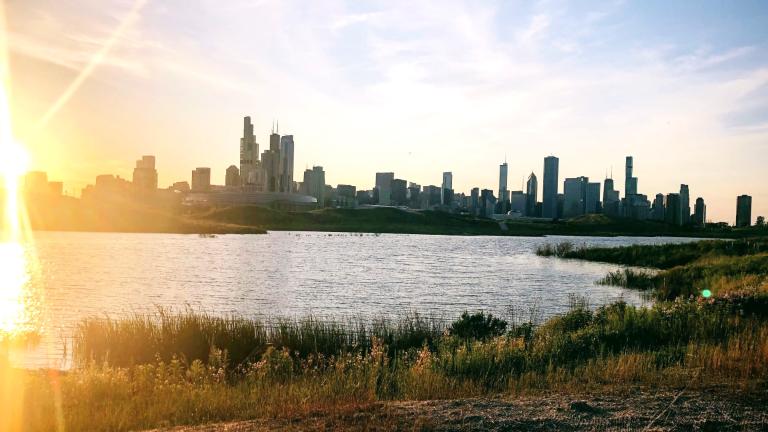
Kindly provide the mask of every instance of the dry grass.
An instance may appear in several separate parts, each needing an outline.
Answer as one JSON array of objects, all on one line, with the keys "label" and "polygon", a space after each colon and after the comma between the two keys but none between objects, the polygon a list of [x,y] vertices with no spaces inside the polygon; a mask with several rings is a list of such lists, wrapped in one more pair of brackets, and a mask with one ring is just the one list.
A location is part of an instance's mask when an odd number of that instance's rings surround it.
[{"label": "dry grass", "polygon": [[[720,385],[739,390],[764,390],[768,369],[768,323],[763,312],[738,313],[741,306],[728,298],[709,301],[678,301],[638,309],[621,303],[592,311],[577,303],[570,313],[550,320],[519,337],[515,327],[505,335],[482,339],[470,339],[444,334],[435,340],[410,349],[392,350],[381,339],[370,334],[365,350],[336,345],[337,353],[269,346],[255,359],[239,365],[233,363],[226,352],[213,347],[204,360],[175,357],[118,367],[105,362],[81,362],[77,369],[66,372],[39,372],[3,370],[13,376],[15,394],[5,397],[16,414],[5,419],[24,418],[22,430],[37,431],[55,430],[59,421],[70,431],[125,430],[244,419],[279,419],[305,417],[383,401],[473,398],[504,394],[516,397],[557,393],[605,392],[625,388],[686,388],[694,390]],[[179,341],[167,340],[169,344],[180,348]],[[188,315],[177,320],[194,320]]]}]

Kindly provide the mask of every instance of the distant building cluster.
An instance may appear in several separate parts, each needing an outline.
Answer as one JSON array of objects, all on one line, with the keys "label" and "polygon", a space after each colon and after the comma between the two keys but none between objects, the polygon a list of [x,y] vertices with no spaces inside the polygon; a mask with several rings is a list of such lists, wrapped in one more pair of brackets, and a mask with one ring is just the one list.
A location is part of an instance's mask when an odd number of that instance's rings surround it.
[{"label": "distant building cluster", "polygon": [[[290,210],[303,210],[327,207],[351,208],[373,206],[389,206],[460,213],[493,219],[536,218],[553,220],[575,218],[583,215],[602,214],[617,218],[663,221],[671,225],[704,227],[708,222],[706,204],[702,197],[696,198],[692,206],[689,186],[681,183],[679,191],[656,194],[652,201],[639,191],[633,156],[627,156],[625,161],[623,198],[611,175],[601,183],[584,176],[563,179],[560,188],[559,159],[554,156],[544,157],[541,196],[539,196],[539,177],[532,171],[520,190],[508,190],[509,167],[506,161],[499,165],[498,190],[472,188],[468,194],[455,192],[453,172],[444,171],[439,185],[422,185],[396,177],[395,172],[376,172],[372,189],[358,189],[355,185],[339,184],[335,188],[326,183],[326,174],[321,165],[306,169],[300,181],[294,180],[294,136],[279,134],[279,124],[275,123],[269,136],[269,145],[260,153],[251,117],[243,117],[243,134],[239,141],[239,165],[231,165],[225,170],[224,185],[213,184],[211,167],[197,167],[191,173],[190,182],[180,181],[165,189],[158,189],[158,176],[155,157],[147,154],[136,161],[132,181],[111,174],[97,176],[95,183],[82,190],[82,199],[97,202],[119,199],[140,200],[152,203],[181,203],[189,205],[255,205]],[[49,182],[44,172],[29,172],[25,182],[27,196],[62,196],[62,182]],[[746,227],[752,224],[752,197],[741,194],[736,203],[736,227]],[[764,217],[758,217],[758,224],[764,223]]]}]

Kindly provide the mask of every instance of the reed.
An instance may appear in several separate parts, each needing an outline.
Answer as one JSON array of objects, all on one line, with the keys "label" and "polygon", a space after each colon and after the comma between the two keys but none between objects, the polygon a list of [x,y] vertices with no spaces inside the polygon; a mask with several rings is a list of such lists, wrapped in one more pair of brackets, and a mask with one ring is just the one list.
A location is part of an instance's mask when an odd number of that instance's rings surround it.
[{"label": "reed", "polygon": [[547,243],[539,246],[536,250],[537,255],[612,263],[630,266],[668,269],[678,266],[687,265],[699,260],[715,257],[741,257],[768,252],[768,238],[762,238],[734,240],[712,240],[675,244],[647,245],[635,245],[619,247],[576,247],[570,242],[563,242],[555,244]]},{"label": "reed", "polygon": [[[498,336],[468,337],[437,331],[441,326],[432,321],[411,317],[372,324],[353,320],[354,328],[315,318],[306,321],[284,320],[281,325],[268,326],[257,321],[234,318],[217,318],[194,312],[130,317],[124,320],[109,320],[110,326],[92,328],[80,336],[87,347],[95,336],[104,352],[115,353],[124,342],[135,344],[139,334],[165,342],[169,347],[131,345],[129,349],[162,349],[167,358],[145,354],[152,359],[143,363],[135,356],[129,366],[117,366],[109,355],[97,362],[89,351],[78,351],[78,356],[88,354],[74,370],[58,375],[52,387],[50,373],[26,372],[22,400],[30,431],[56,429],[56,412],[61,412],[67,430],[125,430],[236,419],[294,416],[361,405],[380,400],[458,398],[498,394],[531,394],[554,391],[586,391],[615,386],[637,385],[706,387],[713,384],[744,387],[764,386],[768,371],[768,307],[745,308],[743,301],[731,296],[705,300],[663,302],[644,308],[618,303],[590,310],[584,302],[574,302],[570,312],[533,327],[528,336],[519,336],[520,325]],[[264,348],[239,364],[227,349],[252,350],[252,343]],[[480,325],[499,330],[501,324],[485,317]],[[193,359],[188,352],[209,348],[205,357]],[[467,317],[460,318],[464,325],[481,321]],[[109,329],[110,339],[95,329]],[[199,333],[183,330],[198,325]],[[396,351],[384,341],[400,346]]]},{"label": "reed", "polygon": [[311,316],[299,319],[278,318],[269,320],[252,319],[234,316],[224,317],[188,309],[178,314],[165,309],[159,309],[155,313],[137,314],[122,319],[100,318],[85,319],[77,326],[74,336],[74,352],[76,361],[80,364],[91,362],[108,363],[115,366],[128,366],[153,362],[157,360],[168,361],[175,357],[189,361],[200,360],[206,363],[213,349],[226,350],[231,367],[258,359],[270,348],[285,349],[303,358],[312,355],[330,356],[347,353],[364,354],[370,351],[373,338],[382,341],[387,347],[389,355],[425,345],[432,345],[445,329],[445,323],[438,318],[420,315],[416,313],[393,319],[381,318],[369,321],[353,318],[343,320],[321,319]]}]

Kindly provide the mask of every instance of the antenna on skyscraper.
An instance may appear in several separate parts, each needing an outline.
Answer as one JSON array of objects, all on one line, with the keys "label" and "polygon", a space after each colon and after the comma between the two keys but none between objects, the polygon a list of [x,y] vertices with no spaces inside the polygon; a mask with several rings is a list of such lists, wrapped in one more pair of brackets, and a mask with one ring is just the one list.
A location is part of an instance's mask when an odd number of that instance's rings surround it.
[{"label": "antenna on skyscraper", "polygon": [[279,120],[277,120],[277,128],[276,133],[279,134]]}]

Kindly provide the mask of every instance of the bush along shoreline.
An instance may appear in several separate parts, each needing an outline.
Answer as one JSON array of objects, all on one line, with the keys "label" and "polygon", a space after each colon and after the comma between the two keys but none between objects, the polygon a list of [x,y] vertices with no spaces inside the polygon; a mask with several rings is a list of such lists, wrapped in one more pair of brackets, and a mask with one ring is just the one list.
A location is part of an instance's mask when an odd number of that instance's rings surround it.
[{"label": "bush along shoreline", "polygon": [[768,239],[760,238],[729,241],[718,240],[681,244],[651,245],[636,245],[616,248],[576,247],[572,243],[546,244],[535,250],[538,256],[586,260],[619,264],[626,267],[610,272],[596,283],[651,291],[656,298],[662,300],[673,300],[680,297],[724,295],[741,296],[766,295],[763,282],[768,281]]}]

